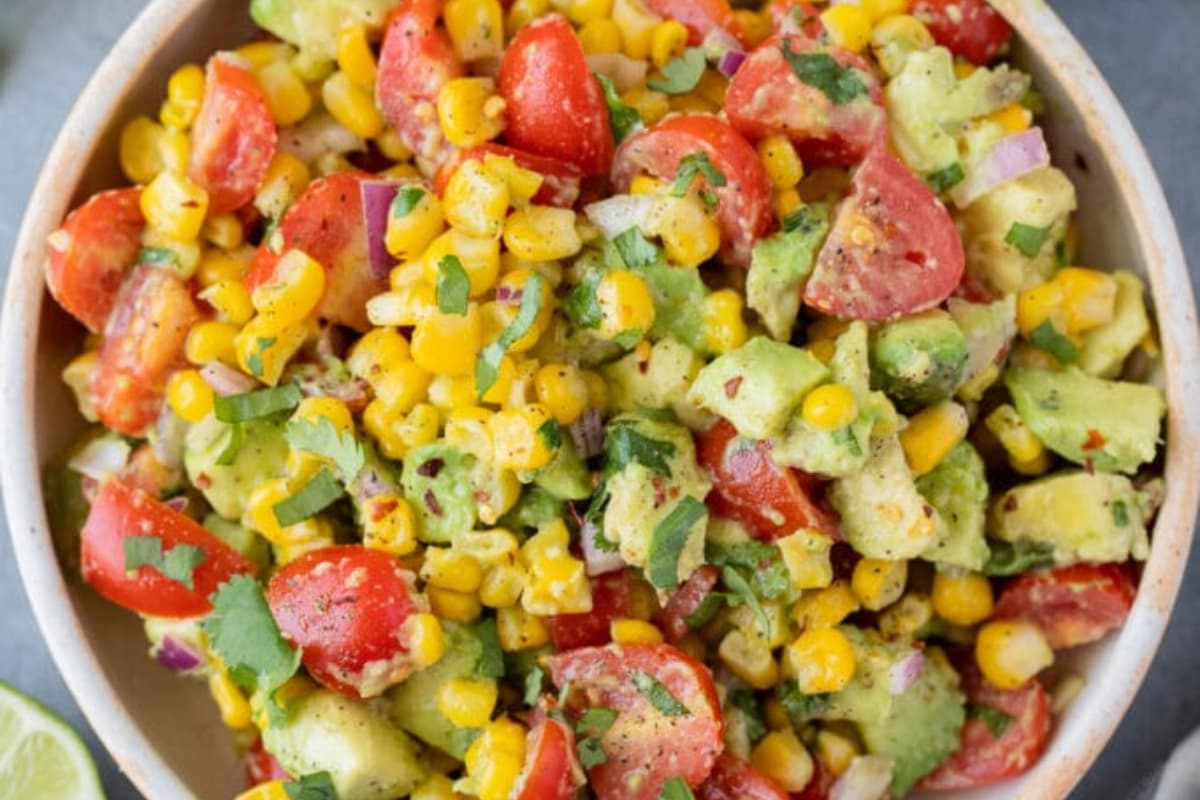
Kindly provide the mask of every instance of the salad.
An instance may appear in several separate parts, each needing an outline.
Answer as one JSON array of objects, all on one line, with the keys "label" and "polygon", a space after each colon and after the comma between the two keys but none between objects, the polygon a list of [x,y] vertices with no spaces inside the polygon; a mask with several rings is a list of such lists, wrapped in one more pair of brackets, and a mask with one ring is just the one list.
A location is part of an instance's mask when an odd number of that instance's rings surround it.
[{"label": "salad", "polygon": [[1061,653],[1105,636],[1128,617],[1162,489],[1159,449],[1166,403],[1150,380],[1159,354],[1139,277],[1078,266],[1075,189],[1047,152],[1030,77],[1005,62],[1011,28],[982,0],[869,0],[734,7],[717,0],[251,0],[256,38],[171,74],[160,111],[125,124],[117,157],[131,185],[100,192],[71,212],[48,242],[47,287],[89,335],[62,375],[92,429],[46,473],[48,511],[65,560],[101,596],[141,616],[156,661],[206,683],[247,767],[245,800],[324,799],[874,800],[989,785],[1029,770],[1082,682]]}]

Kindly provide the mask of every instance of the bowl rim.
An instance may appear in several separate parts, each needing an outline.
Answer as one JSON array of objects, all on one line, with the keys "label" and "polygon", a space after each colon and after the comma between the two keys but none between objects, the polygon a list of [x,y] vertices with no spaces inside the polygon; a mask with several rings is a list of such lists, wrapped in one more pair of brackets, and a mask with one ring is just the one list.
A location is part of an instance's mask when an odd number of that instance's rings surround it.
[{"label": "bowl rim", "polygon": [[[89,648],[67,591],[45,518],[34,432],[36,337],[44,296],[42,273],[46,238],[67,210],[93,151],[146,63],[207,0],[152,0],[127,28],[85,86],[65,120],[35,184],[14,248],[0,326],[0,430],[11,451],[0,463],[5,508],[18,568],[40,630],[73,697],[113,758],[142,794],[159,800],[196,800],[122,706],[95,653]],[[1138,691],[1163,636],[1186,566],[1200,490],[1200,453],[1190,452],[1186,443],[1200,441],[1200,408],[1185,401],[1200,394],[1200,338],[1190,281],[1174,222],[1145,149],[1107,82],[1065,25],[1043,0],[992,0],[1032,50],[1052,58],[1071,78],[1063,86],[1114,171],[1118,188],[1128,204],[1139,251],[1144,252],[1160,330],[1172,331],[1162,342],[1168,398],[1167,495],[1155,526],[1151,556],[1145,564],[1135,606],[1104,675],[1094,677],[1089,705],[1072,713],[1086,734],[1070,753],[1049,752],[1018,785],[1017,798],[1065,797],[1100,753]]]}]

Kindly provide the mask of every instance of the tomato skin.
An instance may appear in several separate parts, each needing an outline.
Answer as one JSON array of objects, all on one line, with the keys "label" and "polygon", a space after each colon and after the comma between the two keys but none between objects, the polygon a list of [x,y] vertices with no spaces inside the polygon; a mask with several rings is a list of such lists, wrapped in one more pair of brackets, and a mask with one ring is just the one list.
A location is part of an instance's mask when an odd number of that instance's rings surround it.
[{"label": "tomato skin", "polygon": [[[775,133],[785,134],[792,140],[806,166],[856,164],[873,147],[884,143],[887,133],[886,116],[879,82],[869,64],[858,55],[838,47],[825,45],[801,33],[785,36],[773,36],[751,52],[731,80],[726,94],[724,107],[731,124],[752,142]],[[785,58],[782,49],[785,41],[790,52],[828,54],[841,65],[852,68],[868,89],[868,95],[861,95],[842,105],[837,105],[822,91],[801,81]]]},{"label": "tomato skin", "polygon": [[728,753],[723,753],[717,760],[713,770],[706,781],[695,791],[696,800],[789,800],[789,795],[785,792],[772,780],[760,772],[747,762]]},{"label": "tomato skin", "polygon": [[114,309],[108,320],[90,392],[100,421],[107,427],[125,435],[140,436],[157,420],[170,373],[184,362],[183,350],[189,328],[202,317],[187,285],[172,270],[151,266],[140,266],[130,274],[117,296]]},{"label": "tomato skin", "polygon": [[804,302],[822,313],[845,319],[880,321],[933,308],[946,299],[958,286],[965,268],[964,244],[948,211],[924,182],[882,147],[869,154],[852,179],[850,194],[840,205],[832,229],[817,258],[816,265],[804,292]]},{"label": "tomato skin", "polygon": [[192,180],[207,190],[209,197],[209,213],[216,214],[238,209],[252,200],[266,173],[277,145],[277,131],[260,86],[251,73],[231,61],[228,57],[219,54],[208,61],[204,95],[192,129],[189,174]]},{"label": "tomato skin", "polygon": [[275,780],[292,781],[293,777],[281,766],[274,756],[265,750],[261,738],[258,738],[243,757],[243,764],[247,789]]},{"label": "tomato skin", "polygon": [[714,588],[719,577],[719,571],[713,565],[702,565],[694,571],[684,583],[671,593],[659,616],[659,623],[667,641],[674,644],[686,636],[691,631],[685,619],[699,609],[704,599]]},{"label": "tomato skin", "polygon": [[820,758],[813,757],[814,772],[813,777],[803,791],[791,795],[791,800],[828,800],[833,786],[836,781],[836,777],[824,764]]},{"label": "tomato skin", "polygon": [[1133,605],[1136,589],[1131,569],[1127,564],[1108,563],[1104,564],[1081,564],[1024,574],[1017,577],[1002,590],[993,612],[993,619],[1021,619],[1035,624],[1043,631],[1052,647],[1059,650],[1093,642],[1123,625]]},{"label": "tomato skin", "polygon": [[[672,646],[660,645],[613,645],[578,649],[550,657],[545,663],[552,680],[559,687],[569,682],[572,688],[568,709],[582,698],[588,706],[615,709],[619,717],[600,741],[609,760],[588,770],[589,784],[597,796],[612,800],[656,800],[666,779],[679,776],[694,788],[705,782],[723,748],[723,721],[714,683],[707,667]],[[635,673],[644,672],[662,683],[690,714],[670,718],[658,711],[632,684]]]},{"label": "tomato skin", "polygon": [[493,143],[486,143],[478,146],[456,151],[441,163],[433,179],[433,190],[439,196],[443,196],[451,175],[465,162],[475,160],[482,160],[488,155],[511,158],[518,166],[538,173],[543,176],[543,183],[532,199],[534,203],[572,209],[581,194],[582,173],[574,164],[550,157],[535,155],[515,148]]},{"label": "tomato skin", "polygon": [[772,0],[768,8],[772,24],[772,32],[777,35],[788,35],[799,33],[814,39],[819,38],[824,31],[817,9],[811,3],[795,0]]},{"label": "tomato skin", "polygon": [[1011,25],[985,0],[915,0],[910,13],[926,24],[937,43],[945,47],[955,54],[976,65],[986,65],[995,59],[1007,46],[1012,33]]},{"label": "tomato skin", "polygon": [[94,333],[102,331],[111,312],[126,271],[136,261],[141,246],[140,237],[146,223],[139,206],[140,188],[132,187],[98,192],[68,214],[60,230],[68,236],[64,249],[58,249],[53,239],[49,244],[46,266],[46,280],[49,291],[59,305]]},{"label": "tomato skin", "polygon": [[647,4],[651,11],[665,18],[674,19],[680,22],[688,29],[689,37],[688,44],[692,46],[701,45],[709,34],[719,30],[731,35],[743,46],[747,44],[744,35],[729,3],[724,0],[647,0]]},{"label": "tomato skin", "polygon": [[1046,746],[1052,723],[1049,695],[1036,678],[1016,690],[999,690],[987,683],[969,656],[960,660],[962,687],[970,703],[999,709],[1012,718],[1000,739],[994,738],[984,720],[967,718],[961,734],[962,746],[942,766],[922,779],[918,785],[921,789],[936,791],[962,790],[987,785],[1013,777],[1025,771],[1037,761]]},{"label": "tomato skin", "polygon": [[767,174],[753,147],[729,124],[716,116],[705,114],[684,114],[667,118],[625,140],[616,153],[612,173],[612,181],[617,191],[627,191],[633,179],[642,172],[669,182],[673,181],[680,162],[684,157],[702,151],[726,179],[725,187],[712,187],[719,200],[717,215],[721,230],[723,258],[738,266],[748,267],[754,243],[772,230],[775,224],[771,206],[771,189]]},{"label": "tomato skin", "polygon": [[[109,601],[140,614],[176,618],[196,617],[211,611],[209,597],[220,584],[237,574],[253,574],[253,565],[224,542],[191,519],[140,490],[110,478],[98,487],[81,534],[81,572],[84,580]],[[150,567],[141,567],[131,574],[125,570],[124,540],[136,536],[156,536],[161,539],[164,553],[183,543],[204,550],[205,558],[194,570],[192,590]]]},{"label": "tomato skin", "polygon": [[625,569],[589,578],[593,601],[593,611],[577,614],[564,614],[549,616],[543,619],[558,652],[605,644],[611,641],[611,624],[614,620],[628,615],[630,606],[630,580]]},{"label": "tomato skin", "polygon": [[[283,215],[279,228],[284,251],[298,248],[323,265],[326,273],[325,292],[316,310],[317,316],[362,331],[370,330],[365,307],[367,300],[387,289],[387,278],[374,276],[368,263],[366,229],[362,210],[361,183],[372,176],[362,172],[340,172],[314,181]],[[279,259],[278,255],[264,245],[260,247],[247,270],[244,283],[250,290],[270,280]]]},{"label": "tomato skin", "polygon": [[505,139],[512,146],[539,155],[555,158],[575,165],[587,176],[606,173],[613,160],[614,140],[608,121],[607,108],[599,84],[592,74],[581,46],[570,24],[558,14],[551,14],[522,27],[506,48],[501,61],[497,88],[507,104]]},{"label": "tomato skin", "polygon": [[465,74],[465,70],[445,32],[439,28],[443,0],[407,0],[395,8],[388,19],[379,58],[376,91],[377,103],[406,146],[420,157],[436,160],[446,144],[437,121],[435,103],[441,88],[449,81]]},{"label": "tomato skin", "polygon": [[820,485],[817,479],[798,470],[787,469],[776,464],[770,456],[770,442],[741,438],[732,424],[722,418],[709,430],[697,435],[697,459],[713,479],[714,487],[705,501],[714,514],[732,518],[748,526],[752,536],[768,542],[791,534],[800,528],[815,529],[835,539],[840,538],[840,524],[836,514],[815,500]]},{"label": "tomato skin", "polygon": [[[301,651],[304,665],[316,680],[332,690],[351,697],[374,696],[412,672],[415,667],[406,657],[405,624],[413,614],[424,610],[415,589],[415,574],[401,567],[390,555],[358,545],[337,545],[310,552],[284,565],[272,577],[267,588],[267,601],[283,635]],[[382,676],[364,677],[364,667],[390,661],[391,670]]]},{"label": "tomato skin", "polygon": [[574,800],[578,787],[576,776],[581,773],[576,753],[574,733],[559,721],[544,715],[533,727],[527,735],[526,762],[512,792],[513,800]]}]

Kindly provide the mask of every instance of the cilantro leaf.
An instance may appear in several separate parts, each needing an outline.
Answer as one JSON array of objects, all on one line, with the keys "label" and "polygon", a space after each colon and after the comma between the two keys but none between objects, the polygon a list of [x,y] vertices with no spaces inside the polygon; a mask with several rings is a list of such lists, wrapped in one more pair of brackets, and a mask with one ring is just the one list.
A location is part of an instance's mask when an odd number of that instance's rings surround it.
[{"label": "cilantro leaf", "polygon": [[756,618],[759,628],[759,632],[763,638],[768,638],[770,631],[770,620],[759,599],[744,576],[732,567],[727,566],[722,569],[722,581],[735,594],[730,605],[739,605],[743,602],[750,607]]},{"label": "cilantro leaf", "polygon": [[833,442],[839,445],[844,446],[849,453],[854,456],[861,456],[863,452],[861,444],[858,439],[852,426],[848,425],[836,430],[830,435]]},{"label": "cilantro leaf", "polygon": [[277,337],[257,337],[255,343],[255,347],[254,351],[248,354],[246,360],[247,366],[253,376],[257,378],[262,378],[264,373],[263,352],[273,346],[277,341]]},{"label": "cilantro leaf", "polygon": [[719,592],[710,592],[701,601],[695,610],[684,617],[684,621],[689,629],[694,630],[702,627],[712,620],[725,603],[725,596]]},{"label": "cilantro leaf", "polygon": [[792,724],[798,728],[810,720],[823,714],[829,706],[829,694],[807,694],[801,691],[796,680],[789,680],[779,685],[777,692],[777,696]]},{"label": "cilantro leaf", "polygon": [[597,289],[603,277],[603,272],[599,270],[593,270],[588,272],[565,300],[562,307],[564,312],[570,321],[577,326],[584,328],[597,328],[602,320],[602,314],[597,296]]},{"label": "cilantro leaf", "polygon": [[960,162],[955,162],[947,167],[925,175],[924,179],[926,183],[934,193],[940,195],[959,183],[966,177]]},{"label": "cilantro leaf", "polygon": [[482,648],[481,654],[476,664],[476,670],[479,675],[486,678],[501,679],[505,674],[505,668],[502,649],[499,642],[495,619],[489,618],[480,622],[474,626],[474,633]]},{"label": "cilantro leaf", "polygon": [[604,445],[605,459],[605,475],[620,473],[629,463],[638,463],[650,470],[668,478],[672,475],[668,462],[676,453],[676,446],[670,442],[653,439],[642,434],[631,425],[618,423],[609,426],[606,432]]},{"label": "cilantro leaf", "polygon": [[427,192],[423,187],[415,185],[408,185],[400,188],[391,203],[389,211],[391,218],[398,219],[405,217],[418,205]]},{"label": "cilantro leaf", "polygon": [[645,336],[645,332],[640,329],[632,328],[620,332],[617,336],[612,339],[613,343],[619,346],[624,350],[630,350],[641,341]]},{"label": "cilantro leaf", "polygon": [[305,451],[330,460],[335,464],[342,479],[347,482],[353,481],[361,470],[366,460],[366,452],[364,446],[351,432],[341,430],[335,426],[328,417],[320,416],[315,420],[295,419],[289,422],[285,430],[285,438],[293,449]]},{"label": "cilantro leaf", "polygon": [[1029,336],[1030,343],[1035,347],[1049,353],[1062,363],[1067,364],[1075,362],[1080,356],[1079,349],[1068,337],[1058,331],[1048,318],[1034,329]]},{"label": "cilantro leaf", "polygon": [[532,707],[536,705],[541,695],[545,677],[545,673],[540,666],[535,665],[525,676],[524,691],[523,698],[525,705]]},{"label": "cilantro leaf", "polygon": [[695,800],[695,797],[687,783],[681,777],[672,777],[664,783],[660,792],[659,800]]},{"label": "cilantro leaf", "polygon": [[984,723],[995,740],[1001,739],[1013,720],[1012,716],[1000,709],[985,704],[969,703],[966,708],[968,719],[978,719]]},{"label": "cilantro leaf", "polygon": [[607,755],[603,749],[601,739],[596,737],[586,737],[578,740],[576,746],[577,755],[581,766],[586,770],[607,762]]},{"label": "cilantro leaf", "polygon": [[601,87],[607,108],[609,123],[616,143],[620,143],[632,133],[645,125],[638,111],[623,100],[617,92],[611,80],[603,74],[595,73],[595,76]]},{"label": "cilantro leaf", "polygon": [[539,274],[532,274],[523,287],[521,301],[517,314],[501,332],[497,339],[484,348],[476,360],[474,374],[477,394],[481,399],[497,380],[500,361],[512,345],[526,335],[533,326],[541,310],[544,280]]},{"label": "cilantro leaf", "polygon": [[1130,521],[1127,505],[1124,500],[1118,500],[1113,503],[1111,510],[1115,526],[1120,527],[1124,527],[1128,525]]},{"label": "cilantro leaf", "polygon": [[1053,547],[1043,543],[1026,540],[1018,540],[1013,542],[999,541],[989,541],[990,555],[982,570],[983,574],[993,577],[1003,577],[1015,575],[1039,566],[1049,565],[1054,562]]},{"label": "cilantro leaf", "polygon": [[706,59],[703,49],[699,47],[690,47],[680,56],[671,60],[661,68],[662,77],[649,80],[646,85],[651,89],[674,95],[689,92],[697,86],[706,68]]},{"label": "cilantro leaf", "polygon": [[653,264],[659,260],[660,254],[658,248],[646,239],[639,228],[632,227],[617,236],[613,241],[613,245],[627,269],[636,270],[642,269]]},{"label": "cilantro leaf", "polygon": [[597,707],[586,710],[576,723],[575,731],[578,737],[577,752],[582,766],[586,769],[605,763],[608,757],[602,747],[601,739],[617,719],[618,713],[612,709]]},{"label": "cilantro leaf", "polygon": [[223,466],[227,466],[231,465],[235,462],[240,451],[244,440],[244,430],[241,423],[232,423],[229,428],[229,437],[221,452],[217,455],[216,464]]},{"label": "cilantro leaf", "polygon": [[157,569],[162,564],[163,554],[162,541],[160,537],[152,535],[134,536],[125,538],[123,542],[125,565],[125,570],[130,573],[146,565]]},{"label": "cilantro leaf", "polygon": [[649,547],[649,556],[646,568],[646,575],[651,584],[658,588],[672,587],[679,584],[678,569],[679,558],[695,524],[707,515],[707,507],[694,497],[687,495],[682,498],[654,528]]},{"label": "cilantro leaf", "polygon": [[235,575],[210,597],[213,607],[211,614],[201,624],[210,641],[212,651],[223,660],[235,680],[245,688],[263,690],[269,694],[294,675],[300,664],[300,652],[289,645],[282,635],[270,611],[259,582],[249,575]]},{"label": "cilantro leaf", "polygon": [[850,66],[844,66],[827,53],[814,52],[810,53],[798,53],[791,50],[789,41],[785,38],[782,47],[782,53],[795,75],[800,81],[821,91],[836,105],[845,105],[860,96],[868,95],[868,88],[856,70]]},{"label": "cilantro leaf", "polygon": [[436,295],[439,312],[445,314],[467,315],[470,287],[469,278],[458,256],[451,254],[442,258],[439,263],[436,284]]},{"label": "cilantro leaf", "polygon": [[175,251],[168,248],[160,247],[143,247],[138,251],[136,263],[140,265],[152,265],[159,266],[180,267],[180,261]]},{"label": "cilantro leaf", "polygon": [[214,397],[214,414],[218,420],[228,423],[238,423],[262,418],[293,409],[301,402],[302,395],[298,387],[291,382],[281,386],[252,391],[241,394],[225,396],[218,395]]},{"label": "cilantro leaf", "polygon": [[326,508],[343,496],[344,490],[342,486],[327,469],[322,468],[297,491],[291,496],[273,505],[273,513],[279,525],[285,528],[307,520]]},{"label": "cilantro leaf", "polygon": [[1005,236],[1004,241],[1014,247],[1025,256],[1031,258],[1036,257],[1041,250],[1047,239],[1051,230],[1051,227],[1039,227],[1028,225],[1018,222],[1014,222]]},{"label": "cilantro leaf", "polygon": [[726,176],[711,162],[707,153],[700,151],[696,151],[682,158],[679,162],[671,192],[671,196],[680,197],[685,196],[693,183],[697,175],[703,175],[709,186],[724,187],[727,182]]},{"label": "cilantro leaf", "polygon": [[816,232],[825,224],[822,219],[813,212],[812,208],[806,205],[802,205],[783,218],[781,225],[783,232],[796,232],[806,235]]},{"label": "cilantro leaf", "polygon": [[763,711],[754,693],[748,688],[737,684],[726,693],[726,704],[740,710],[742,716],[744,732],[751,743],[756,742],[766,734],[767,730]]},{"label": "cilantro leaf", "polygon": [[188,544],[177,544],[164,553],[162,540],[157,535],[126,537],[123,542],[126,572],[132,572],[142,567],[150,567],[164,576],[184,586],[190,590],[194,588],[193,578],[194,570],[207,559],[204,549]]},{"label": "cilantro leaf", "polygon": [[316,773],[305,775],[296,780],[285,782],[283,788],[289,800],[340,800],[334,786],[329,772],[323,771]]},{"label": "cilantro leaf", "polygon": [[706,548],[706,561],[714,566],[736,568],[749,582],[755,594],[765,600],[775,600],[791,592],[790,575],[778,547],[755,541],[747,541],[731,545],[711,545]]},{"label": "cilantro leaf", "polygon": [[691,713],[686,706],[677,699],[666,686],[648,673],[641,671],[636,671],[631,678],[635,687],[651,704],[658,711],[665,716],[670,717],[687,716]]},{"label": "cilantro leaf", "polygon": [[553,451],[557,450],[562,444],[562,432],[558,421],[552,418],[546,421],[538,428],[537,433],[548,450]]}]

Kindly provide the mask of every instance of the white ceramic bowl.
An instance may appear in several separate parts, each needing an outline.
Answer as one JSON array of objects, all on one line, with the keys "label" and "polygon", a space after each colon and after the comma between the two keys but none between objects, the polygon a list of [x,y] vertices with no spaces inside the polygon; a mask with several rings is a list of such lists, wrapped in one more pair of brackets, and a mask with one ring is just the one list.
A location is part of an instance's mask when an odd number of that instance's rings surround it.
[{"label": "white ceramic bowl", "polygon": [[[24,583],[50,650],[79,704],[119,764],[145,795],[156,800],[229,800],[241,787],[241,771],[204,687],[174,676],[147,659],[145,639],[135,617],[109,604],[59,570],[47,526],[37,469],[75,437],[83,425],[57,375],[79,346],[79,330],[46,297],[41,280],[46,238],[69,208],[94,191],[120,183],[116,159],[116,134],[129,115],[157,108],[169,70],[186,60],[202,61],[212,50],[242,42],[251,31],[245,0],[154,0],[126,32],[82,93],[49,156],[28,207],[13,260],[0,331],[4,457],[0,464],[9,524]],[[1064,798],[1097,756],[1136,693],[1166,625],[1186,562],[1200,483],[1200,353],[1195,312],[1184,259],[1163,194],[1133,128],[1094,65],[1052,11],[1040,0],[993,0],[1021,33],[1015,60],[1033,74],[1047,101],[1046,129],[1058,165],[1067,170],[1079,191],[1083,262],[1102,268],[1132,268],[1149,279],[1162,335],[1169,410],[1166,470],[1167,493],[1134,609],[1125,629],[1077,655],[1089,684],[1060,721],[1046,756],[1021,780],[968,794],[978,800]]]}]

